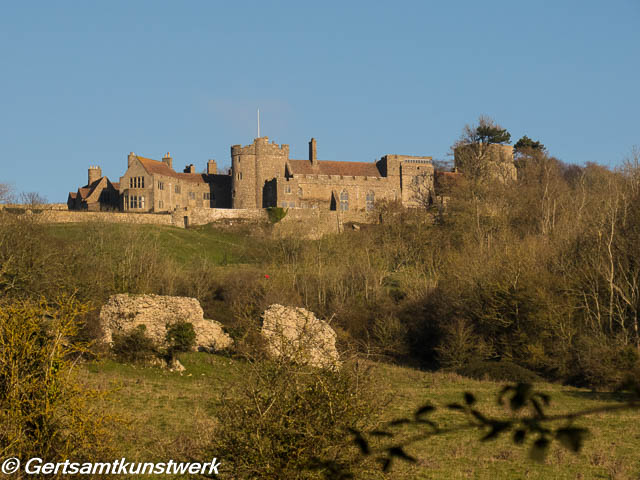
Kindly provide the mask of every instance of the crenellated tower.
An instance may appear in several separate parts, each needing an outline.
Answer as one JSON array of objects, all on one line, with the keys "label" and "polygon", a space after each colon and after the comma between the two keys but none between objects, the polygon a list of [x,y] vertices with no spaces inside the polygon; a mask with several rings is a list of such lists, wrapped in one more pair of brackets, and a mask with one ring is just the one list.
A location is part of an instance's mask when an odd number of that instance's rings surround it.
[{"label": "crenellated tower", "polygon": [[268,137],[255,138],[251,145],[243,146],[237,145],[231,146],[232,170],[232,208],[265,208],[269,202],[265,198],[265,185],[273,179],[284,175],[285,167],[289,157],[289,145],[280,145],[268,142]]}]

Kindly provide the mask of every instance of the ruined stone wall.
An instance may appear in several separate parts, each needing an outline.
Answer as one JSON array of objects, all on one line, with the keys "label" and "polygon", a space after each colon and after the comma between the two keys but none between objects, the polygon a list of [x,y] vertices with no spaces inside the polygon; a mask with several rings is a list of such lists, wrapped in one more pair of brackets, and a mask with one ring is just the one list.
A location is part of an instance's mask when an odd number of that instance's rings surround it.
[{"label": "ruined stone wall", "polygon": [[68,207],[66,203],[34,204],[12,204],[0,204],[0,211],[5,210],[5,209],[9,211],[14,210],[26,210],[39,211],[43,210],[62,211],[67,211]]},{"label": "ruined stone wall", "polygon": [[223,220],[230,220],[234,219],[241,220],[247,220],[257,222],[267,222],[268,218],[266,210],[262,209],[222,209],[200,208],[184,208],[175,210],[171,215],[173,225],[180,227],[199,225],[203,225]]},{"label": "ruined stone wall", "polygon": [[375,223],[377,219],[374,214],[368,214],[364,212],[349,212],[331,211],[316,209],[289,209],[286,216],[279,222],[274,225],[274,234],[278,236],[298,236],[302,235],[307,238],[316,239],[328,234],[335,234],[343,232],[346,224],[353,223]]},{"label": "ruined stone wall", "polygon": [[115,223],[146,224],[172,225],[172,215],[162,214],[103,212],[77,211],[44,211],[40,213],[32,213],[31,215],[34,220],[43,223],[71,223],[94,222]]}]

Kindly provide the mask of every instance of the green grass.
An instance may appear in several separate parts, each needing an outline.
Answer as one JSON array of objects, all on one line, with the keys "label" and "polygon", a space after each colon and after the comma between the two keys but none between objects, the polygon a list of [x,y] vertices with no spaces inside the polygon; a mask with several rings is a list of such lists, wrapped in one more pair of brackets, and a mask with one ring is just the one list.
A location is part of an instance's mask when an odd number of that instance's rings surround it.
[{"label": "green grass", "polygon": [[[187,370],[181,373],[171,372],[157,368],[143,368],[106,361],[87,364],[82,370],[82,376],[87,385],[115,391],[105,408],[123,420],[116,432],[119,454],[131,459],[145,460],[175,458],[176,452],[193,452],[208,442],[214,425],[225,420],[216,416],[216,402],[228,387],[242,378],[248,367],[246,363],[223,356],[192,353],[179,357]],[[577,421],[577,425],[586,426],[592,431],[581,453],[573,454],[554,443],[544,464],[538,464],[528,459],[528,445],[514,446],[506,436],[495,441],[480,443],[481,431],[467,431],[432,437],[406,449],[419,460],[417,465],[397,461],[387,478],[416,479],[515,479],[637,478],[640,474],[640,432],[634,427],[640,421],[640,412],[631,412],[599,414]],[[377,413],[380,422],[410,415],[418,406],[427,402],[440,406],[461,400],[463,392],[470,391],[476,395],[479,408],[487,414],[497,416],[507,413],[494,400],[502,385],[494,382],[470,380],[454,374],[438,372],[434,373],[387,365],[375,364],[371,374],[377,396],[382,405]],[[551,395],[550,414],[614,404],[619,401],[619,397],[554,384],[540,384],[537,388]],[[433,417],[443,428],[464,422],[463,415],[438,408]],[[398,430],[398,438],[417,433],[408,426]]]},{"label": "green grass", "polygon": [[255,263],[261,254],[261,239],[248,235],[246,231],[225,229],[210,225],[199,226],[186,229],[168,226],[154,225],[135,225],[100,223],[71,223],[69,224],[52,224],[47,226],[50,233],[54,238],[68,242],[76,242],[84,240],[89,232],[95,235],[101,235],[126,241],[132,238],[141,238],[148,244],[154,244],[158,249],[159,253],[173,259],[180,265],[189,265],[195,262],[204,260],[216,265]]}]

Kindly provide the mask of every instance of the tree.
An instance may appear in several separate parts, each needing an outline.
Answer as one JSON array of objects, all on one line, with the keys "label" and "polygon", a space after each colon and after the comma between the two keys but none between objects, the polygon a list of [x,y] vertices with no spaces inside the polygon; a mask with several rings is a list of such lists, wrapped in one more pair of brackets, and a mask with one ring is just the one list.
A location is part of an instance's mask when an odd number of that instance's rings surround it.
[{"label": "tree", "polygon": [[505,145],[509,144],[511,135],[507,130],[503,128],[492,119],[486,116],[480,116],[477,125],[466,125],[460,137],[452,147],[455,165],[469,180],[482,182],[490,177],[497,177],[502,176],[505,180],[513,174],[508,166],[512,161],[512,151]]},{"label": "tree", "polygon": [[39,205],[47,203],[47,199],[43,196],[36,192],[22,192],[19,197],[20,203],[28,205]]},{"label": "tree", "polygon": [[13,199],[13,188],[8,184],[4,183],[0,183],[0,204],[6,203],[10,203]]},{"label": "tree", "polygon": [[538,141],[534,141],[525,135],[519,139],[514,146],[514,149],[516,153],[542,152],[546,151],[545,145]]}]

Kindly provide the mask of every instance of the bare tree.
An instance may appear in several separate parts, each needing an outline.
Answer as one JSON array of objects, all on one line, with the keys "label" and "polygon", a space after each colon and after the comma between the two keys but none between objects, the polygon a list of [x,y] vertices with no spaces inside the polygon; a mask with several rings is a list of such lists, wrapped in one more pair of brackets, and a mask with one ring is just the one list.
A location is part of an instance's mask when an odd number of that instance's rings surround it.
[{"label": "bare tree", "polygon": [[28,205],[39,205],[48,203],[46,197],[42,196],[37,192],[22,192],[19,197],[20,203]]},{"label": "bare tree", "polygon": [[11,185],[4,183],[0,183],[0,204],[9,203],[13,202],[13,189]]}]

